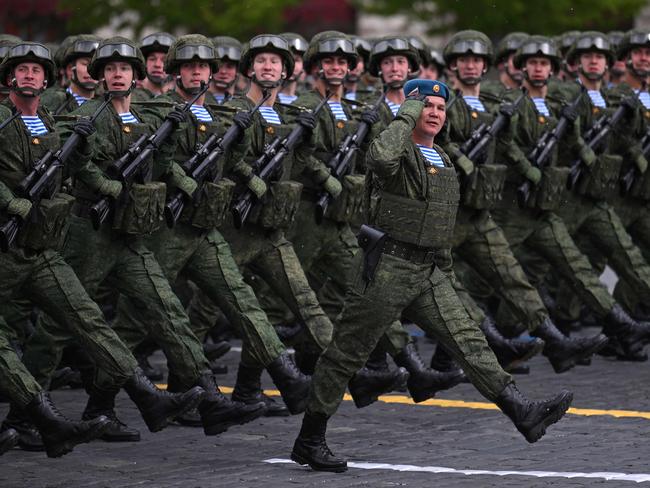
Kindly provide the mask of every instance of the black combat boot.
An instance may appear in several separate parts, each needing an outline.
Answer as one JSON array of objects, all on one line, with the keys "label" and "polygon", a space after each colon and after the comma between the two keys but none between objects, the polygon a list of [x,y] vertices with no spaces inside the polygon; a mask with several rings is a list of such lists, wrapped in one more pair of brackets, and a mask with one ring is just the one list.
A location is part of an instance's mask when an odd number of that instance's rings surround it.
[{"label": "black combat boot", "polygon": [[546,428],[560,420],[569,408],[573,398],[573,393],[564,390],[552,399],[538,402],[531,402],[519,391],[514,383],[510,383],[499,395],[495,402],[498,407],[511,419],[516,427],[529,443],[533,443],[539,440],[546,432]]},{"label": "black combat boot", "polygon": [[514,339],[507,339],[499,332],[491,318],[486,316],[479,326],[486,338],[488,344],[495,354],[500,365],[507,370],[518,367],[522,363],[541,353],[544,347],[544,341],[536,338],[529,341]]},{"label": "black combat boot", "polygon": [[395,364],[404,368],[408,371],[409,375],[407,383],[408,390],[414,402],[418,403],[434,397],[436,392],[448,389],[460,383],[464,379],[464,374],[459,370],[455,370],[451,372],[440,372],[426,367],[414,343],[409,342],[403,350],[397,355],[393,357]]},{"label": "black combat boot", "polygon": [[238,370],[236,383],[231,397],[233,401],[241,402],[248,405],[263,402],[266,406],[266,411],[265,416],[269,417],[288,416],[291,414],[288,408],[280,402],[275,401],[274,399],[263,393],[261,386],[261,376],[263,371],[263,367],[251,367],[240,363]]},{"label": "black combat boot", "polygon": [[36,427],[29,417],[24,409],[19,407],[11,402],[9,411],[2,425],[1,430],[4,431],[10,429],[14,430],[19,434],[18,443],[19,448],[26,451],[38,452],[46,450],[40,434]]},{"label": "black combat boot", "polygon": [[[174,421],[182,425],[190,427],[202,427],[203,425],[200,415],[198,411],[198,407],[195,407],[175,417]],[[181,393],[187,390],[187,388],[176,374],[173,369],[170,369],[168,374],[167,385],[167,391],[171,393]]]},{"label": "black combat boot", "polygon": [[636,361],[646,361],[648,358],[643,350],[645,345],[650,342],[650,324],[637,322],[626,313],[619,304],[615,304],[611,311],[604,318],[605,324],[603,331],[606,336],[611,339],[614,349],[615,355],[620,359]]},{"label": "black combat boot", "polygon": [[133,354],[144,374],[152,381],[161,381],[164,377],[163,371],[159,368],[151,364],[149,360],[150,356],[154,354],[160,347],[152,340],[148,339],[135,347]]},{"label": "black combat boot", "polygon": [[82,420],[87,421],[103,416],[109,419],[109,424],[100,438],[105,441],[110,442],[136,442],[140,441],[140,432],[136,429],[129,427],[117,417],[115,410],[115,398],[118,391],[101,391],[96,388],[92,388],[90,392],[86,407],[82,415]]},{"label": "black combat boot", "polygon": [[236,401],[232,401],[224,396],[220,391],[215,381],[214,377],[210,374],[206,374],[201,376],[197,384],[203,388],[206,392],[205,398],[201,402],[198,407],[199,412],[201,416],[205,435],[216,435],[226,431],[230,427],[236,425],[242,425],[262,416],[266,413],[266,407],[264,402],[246,404]]},{"label": "black combat boot", "polygon": [[41,392],[25,407],[25,411],[40,433],[48,457],[60,457],[72,451],[75,445],[88,442],[101,436],[104,431],[108,426],[110,422],[106,417],[100,416],[90,421],[74,422],[64,417],[56,408],[47,392]]},{"label": "black combat boot", "polygon": [[194,387],[184,393],[171,393],[157,388],[142,372],[140,368],[136,368],[134,375],[124,383],[123,388],[138,408],[147,426],[152,433],[164,429],[173,418],[186,412],[197,406],[206,394],[201,387]]},{"label": "black combat boot", "polygon": [[223,356],[228,353],[231,349],[231,344],[227,341],[220,341],[216,343],[203,343],[203,349],[204,353],[207,359],[211,362]]},{"label": "black combat boot", "polygon": [[331,451],[327,445],[325,437],[328,419],[325,415],[319,414],[312,414],[308,412],[304,416],[300,432],[295,442],[291,455],[291,459],[295,462],[302,465],[308,465],[314,470],[340,473],[347,471],[347,464],[346,460],[336,457]]},{"label": "black combat boot", "polygon": [[543,353],[548,359],[556,373],[561,373],[567,371],[575,366],[577,362],[589,357],[607,344],[607,338],[603,334],[599,334],[593,337],[581,338],[571,338],[563,335],[556,327],[548,316],[535,330],[534,334],[544,340],[545,344]]},{"label": "black combat boot", "polygon": [[315,367],[321,352],[314,347],[302,345],[295,348],[295,354],[294,358],[297,366],[303,374],[310,376],[314,374]]},{"label": "black combat boot", "polygon": [[285,351],[277,358],[266,367],[266,368],[274,383],[278,388],[287,407],[292,415],[304,412],[306,407],[307,398],[311,382],[311,378],[305,375],[297,368],[292,355]]},{"label": "black combat boot", "polygon": [[371,370],[364,366],[352,378],[348,384],[348,388],[355,404],[357,408],[362,408],[371,404],[378,400],[380,395],[396,390],[405,388],[410,374],[402,367],[384,372],[383,371]]},{"label": "black combat boot", "polygon": [[431,358],[430,367],[435,370],[441,372],[458,372],[462,373],[462,370],[443,346],[439,343],[438,343],[435,351]]},{"label": "black combat boot", "polygon": [[11,428],[7,428],[6,430],[0,431],[0,455],[14,448],[18,443],[19,435],[17,431]]}]

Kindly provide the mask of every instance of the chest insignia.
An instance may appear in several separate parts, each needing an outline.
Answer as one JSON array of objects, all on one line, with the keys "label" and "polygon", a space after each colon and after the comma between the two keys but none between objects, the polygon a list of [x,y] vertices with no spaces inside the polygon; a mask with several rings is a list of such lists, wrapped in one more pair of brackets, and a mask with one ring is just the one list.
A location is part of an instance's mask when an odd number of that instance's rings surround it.
[{"label": "chest insignia", "polygon": [[40,145],[40,139],[38,137],[34,137],[31,142],[32,142],[32,144],[36,145]]},{"label": "chest insignia", "polygon": [[542,115],[539,115],[538,117],[538,121],[540,124],[544,124],[546,122],[546,118]]},{"label": "chest insignia", "polygon": [[124,133],[130,134],[131,130],[130,126],[126,125],[124,125],[122,129]]},{"label": "chest insignia", "polygon": [[338,121],[336,125],[338,129],[343,129],[345,127],[345,123],[342,121]]},{"label": "chest insignia", "polygon": [[207,128],[205,124],[201,124],[198,126],[198,130],[202,132],[204,132],[208,129]]},{"label": "chest insignia", "polygon": [[438,173],[438,172],[437,168],[433,166],[429,166],[427,169],[427,171],[430,175],[434,175]]},{"label": "chest insignia", "polygon": [[471,118],[476,119],[478,118],[478,113],[476,111],[472,111],[471,114]]},{"label": "chest insignia", "polygon": [[275,129],[271,126],[267,126],[266,129],[267,134],[273,135],[275,133]]}]

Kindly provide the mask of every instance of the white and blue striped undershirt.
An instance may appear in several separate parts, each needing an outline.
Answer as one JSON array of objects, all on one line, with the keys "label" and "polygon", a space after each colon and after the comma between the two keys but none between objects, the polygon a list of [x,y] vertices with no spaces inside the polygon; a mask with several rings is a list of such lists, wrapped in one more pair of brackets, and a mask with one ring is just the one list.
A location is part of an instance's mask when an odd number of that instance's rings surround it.
[{"label": "white and blue striped undershirt", "polygon": [[130,112],[125,112],[127,113],[122,113],[118,114],[124,124],[138,124],[139,120]]},{"label": "white and blue striped undershirt", "polygon": [[650,93],[647,92],[649,91],[641,91],[635,90],[640,101],[646,109],[650,109]]},{"label": "white and blue striped undershirt", "polygon": [[531,97],[531,98],[534,103],[536,108],[539,113],[545,116],[550,116],[550,112],[547,106],[543,97]]},{"label": "white and blue striped undershirt", "polygon": [[34,116],[29,116],[21,115],[21,118],[24,123],[32,136],[37,136],[46,134],[49,132],[42,120],[38,115]]},{"label": "white and blue striped undershirt", "polygon": [[602,108],[606,108],[607,106],[605,101],[600,91],[598,90],[587,90],[588,94],[594,106]]},{"label": "white and blue striped undershirt", "polygon": [[194,116],[201,122],[212,122],[213,119],[205,107],[201,105],[191,105],[190,109]]},{"label": "white and blue striped undershirt", "polygon": [[479,112],[486,112],[485,106],[483,104],[477,96],[467,96],[463,95],[463,98],[469,107]]},{"label": "white and blue striped undershirt", "polygon": [[433,166],[444,167],[444,163],[440,154],[434,149],[423,145],[417,144],[417,146],[424,157],[429,164]]},{"label": "white and blue striped undershirt", "polygon": [[328,104],[336,120],[348,120],[348,118],[345,113],[342,105],[340,102],[328,101]]},{"label": "white and blue striped undershirt", "polygon": [[278,96],[280,103],[285,104],[292,104],[297,98],[297,96],[293,95],[283,94],[285,93],[279,93]]},{"label": "white and blue striped undershirt", "polygon": [[385,101],[390,109],[394,117],[395,116],[396,116],[398,112],[401,105],[402,104],[397,104],[392,102],[386,98]]},{"label": "white and blue striped undershirt", "polygon": [[213,94],[213,97],[217,103],[218,104],[220,105],[224,103],[225,99],[225,95],[221,94]]},{"label": "white and blue striped undershirt", "polygon": [[278,114],[273,107],[267,106],[260,106],[259,111],[262,116],[267,123],[272,124],[281,125],[281,120]]},{"label": "white and blue striped undershirt", "polygon": [[71,94],[74,98],[78,105],[80,106],[87,101],[88,101],[88,98],[83,97],[73,92],[69,86],[67,89],[67,92]]},{"label": "white and blue striped undershirt", "polygon": [[356,100],[356,92],[347,92],[344,97],[345,98],[349,100]]}]

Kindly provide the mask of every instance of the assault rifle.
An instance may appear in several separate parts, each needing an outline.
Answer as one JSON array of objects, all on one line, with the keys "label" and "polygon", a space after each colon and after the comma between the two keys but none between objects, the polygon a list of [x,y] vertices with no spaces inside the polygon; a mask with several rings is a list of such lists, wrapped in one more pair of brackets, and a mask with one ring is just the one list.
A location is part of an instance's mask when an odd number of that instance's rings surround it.
[{"label": "assault rifle", "polygon": [[[32,204],[31,216],[35,215],[33,211],[42,198],[51,197],[60,171],[67,160],[84,138],[79,134],[73,132],[58,151],[48,151],[32,165],[33,168],[16,187],[15,192],[19,197],[30,200]],[[7,252],[14,242],[18,233],[24,222],[19,216],[12,216],[0,229],[0,248],[1,252]],[[94,124],[97,119],[110,102],[112,97],[109,93],[103,103],[96,109],[89,121]],[[17,117],[21,113],[17,112],[14,116],[3,123],[0,129],[6,126],[9,122]]]},{"label": "assault rifle", "polygon": [[[147,164],[149,157],[163,145],[164,141],[174,132],[174,124],[172,120],[166,119],[151,136],[141,135],[129,148],[125,154],[111,164],[107,169],[107,173],[110,178],[119,180],[123,184],[122,197],[127,196],[130,186],[136,182],[144,183],[150,181],[152,170],[151,165]],[[90,208],[90,218],[94,229],[98,230],[109,215],[111,207],[111,197],[104,196]],[[185,103],[181,110],[186,113],[190,111],[192,105],[208,90],[209,84],[202,81],[201,88],[192,100]]]},{"label": "assault rifle", "polygon": [[[182,166],[187,175],[194,179],[199,184],[193,196],[194,205],[198,205],[203,195],[203,186],[206,181],[216,182],[220,176],[216,163],[240,137],[243,131],[238,125],[233,124],[222,137],[218,138],[216,134],[211,135]],[[166,223],[169,228],[173,228],[182,213],[189,198],[180,189],[166,204],[164,212]],[[270,91],[264,90],[262,100],[247,112],[252,115],[266,102],[271,95]]]},{"label": "assault rifle", "polygon": [[[283,160],[303,139],[306,128],[298,123],[287,136],[283,138],[277,137],[269,144],[264,153],[253,164],[253,170],[256,175],[267,183],[282,167]],[[232,207],[235,228],[239,229],[243,226],[249,214],[255,200],[255,194],[249,189],[245,189],[237,198]],[[329,91],[321,102],[311,112],[315,117],[327,103],[332,94]]]}]

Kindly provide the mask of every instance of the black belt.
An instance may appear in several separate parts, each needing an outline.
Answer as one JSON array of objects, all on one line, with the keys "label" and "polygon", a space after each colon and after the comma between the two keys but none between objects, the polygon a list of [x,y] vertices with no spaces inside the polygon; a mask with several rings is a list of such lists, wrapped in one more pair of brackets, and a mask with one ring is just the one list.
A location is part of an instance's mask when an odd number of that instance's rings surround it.
[{"label": "black belt", "polygon": [[422,247],[396,240],[387,236],[382,249],[382,253],[397,257],[418,264],[430,264],[435,262],[435,249]]}]

